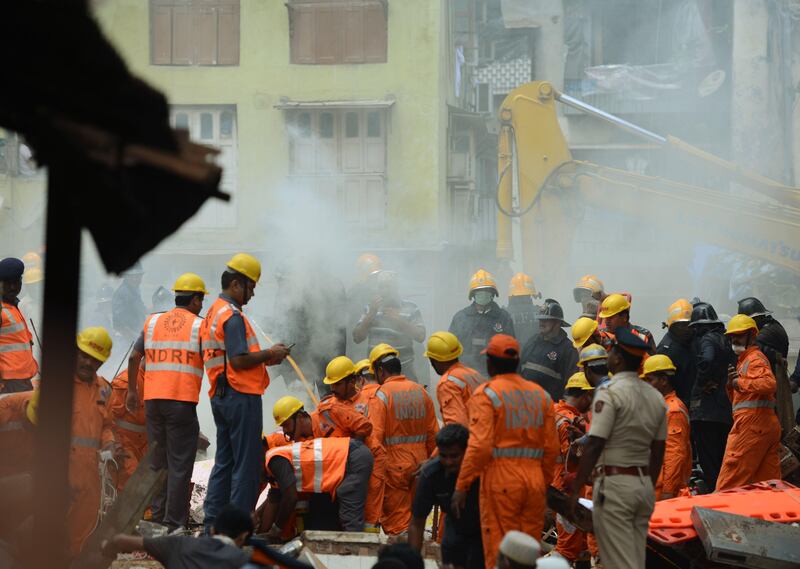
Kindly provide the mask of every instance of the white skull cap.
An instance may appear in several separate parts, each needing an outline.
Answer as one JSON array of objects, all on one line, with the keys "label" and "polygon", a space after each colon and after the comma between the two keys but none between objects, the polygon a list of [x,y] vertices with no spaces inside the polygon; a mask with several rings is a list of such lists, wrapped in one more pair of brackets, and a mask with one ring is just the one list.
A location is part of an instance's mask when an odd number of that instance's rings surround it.
[{"label": "white skull cap", "polygon": [[499,548],[500,553],[519,564],[534,567],[541,552],[540,544],[531,536],[525,533],[515,530],[511,530],[506,533],[501,542]]},{"label": "white skull cap", "polygon": [[570,565],[568,561],[564,558],[558,555],[551,555],[551,556],[539,559],[536,564],[536,569],[569,569]]}]

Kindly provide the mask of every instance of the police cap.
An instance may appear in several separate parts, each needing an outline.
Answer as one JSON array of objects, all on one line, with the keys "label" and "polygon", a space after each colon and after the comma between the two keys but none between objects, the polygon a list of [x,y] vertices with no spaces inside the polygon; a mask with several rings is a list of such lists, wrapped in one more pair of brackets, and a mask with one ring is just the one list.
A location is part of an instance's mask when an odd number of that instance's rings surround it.
[{"label": "police cap", "polygon": [[21,278],[25,270],[25,266],[22,260],[13,257],[9,257],[0,261],[0,281],[14,281]]},{"label": "police cap", "polygon": [[628,328],[621,327],[616,329],[615,334],[615,345],[632,354],[641,357],[646,353],[649,347],[647,343]]}]

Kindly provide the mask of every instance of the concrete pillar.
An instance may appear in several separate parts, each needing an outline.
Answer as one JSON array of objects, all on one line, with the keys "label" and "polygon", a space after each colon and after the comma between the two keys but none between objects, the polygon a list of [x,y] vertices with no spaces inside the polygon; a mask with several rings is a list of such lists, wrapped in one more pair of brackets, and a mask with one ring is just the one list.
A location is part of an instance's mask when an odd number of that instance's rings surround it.
[{"label": "concrete pillar", "polygon": [[769,23],[768,0],[736,0],[733,10],[732,90],[731,118],[732,159],[743,167],[779,180],[783,178],[783,108],[771,92],[771,88],[777,89],[778,85],[771,85],[777,78],[770,68],[779,62],[770,63],[767,56]]}]

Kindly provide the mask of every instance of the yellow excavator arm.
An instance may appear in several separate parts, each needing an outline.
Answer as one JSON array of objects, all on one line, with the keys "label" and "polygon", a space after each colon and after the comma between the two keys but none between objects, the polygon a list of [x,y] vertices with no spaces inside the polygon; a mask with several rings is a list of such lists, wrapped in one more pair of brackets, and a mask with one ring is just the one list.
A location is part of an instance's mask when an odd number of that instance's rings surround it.
[{"label": "yellow excavator arm", "polygon": [[[698,240],[751,256],[800,274],[800,190],[756,174],[671,136],[658,135],[555,90],[549,82],[532,82],[515,89],[506,97],[499,111],[500,125],[498,148],[498,195],[497,257],[509,260],[513,258],[511,218],[519,218],[523,246],[522,257],[524,270],[534,273],[547,267],[541,255],[546,248],[549,260],[567,258],[572,241],[575,207],[580,204],[637,216],[647,223],[676,225]],[[748,199],[732,193],[574,160],[558,121],[556,109],[557,101],[576,108],[683,157],[688,161],[697,163],[730,181],[766,196],[767,200]]]}]

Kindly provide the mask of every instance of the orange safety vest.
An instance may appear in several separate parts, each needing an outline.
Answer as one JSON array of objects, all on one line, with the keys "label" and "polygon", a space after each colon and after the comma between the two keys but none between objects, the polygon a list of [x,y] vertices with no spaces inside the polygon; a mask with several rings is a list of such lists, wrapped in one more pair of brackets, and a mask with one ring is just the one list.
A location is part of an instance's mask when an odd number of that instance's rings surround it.
[{"label": "orange safety vest", "polygon": [[169,312],[151,314],[144,323],[145,368],[144,400],[162,399],[198,403],[204,370],[200,339],[200,330],[204,320],[184,308],[177,307]]},{"label": "orange safety vest", "polygon": [[296,488],[298,492],[327,493],[333,495],[345,476],[346,464],[349,453],[350,438],[344,437],[332,437],[328,438],[318,438],[273,448],[266,453],[265,462],[268,475],[274,477],[269,468],[270,459],[277,456],[285,458],[292,465],[296,479]]},{"label": "orange safety vest", "polygon": [[372,425],[366,417],[357,410],[353,400],[343,401],[331,394],[323,398],[318,405],[317,409],[310,413],[314,437],[356,437],[365,439],[372,433]]},{"label": "orange safety vest", "polygon": [[252,353],[260,351],[260,346],[255,332],[246,315],[235,305],[222,298],[217,298],[210,308],[201,327],[203,357],[210,384],[209,396],[213,397],[215,392],[217,379],[224,371],[228,383],[232,388],[241,393],[262,395],[269,384],[270,379],[265,365],[260,364],[251,368],[238,370],[226,365],[227,361],[224,338],[224,325],[230,317],[237,313],[241,315],[245,326],[248,351]]},{"label": "orange safety vest", "polygon": [[0,379],[8,380],[17,379],[29,379],[36,375],[39,368],[32,351],[32,337],[24,317],[18,307],[4,301],[0,313]]},{"label": "orange safety vest", "polygon": [[747,348],[747,350],[738,356],[737,369],[739,376],[737,380],[737,390],[728,385],[727,390],[732,406],[734,418],[743,413],[762,413],[769,414],[775,412],[777,383],[768,359],[756,344]]}]

